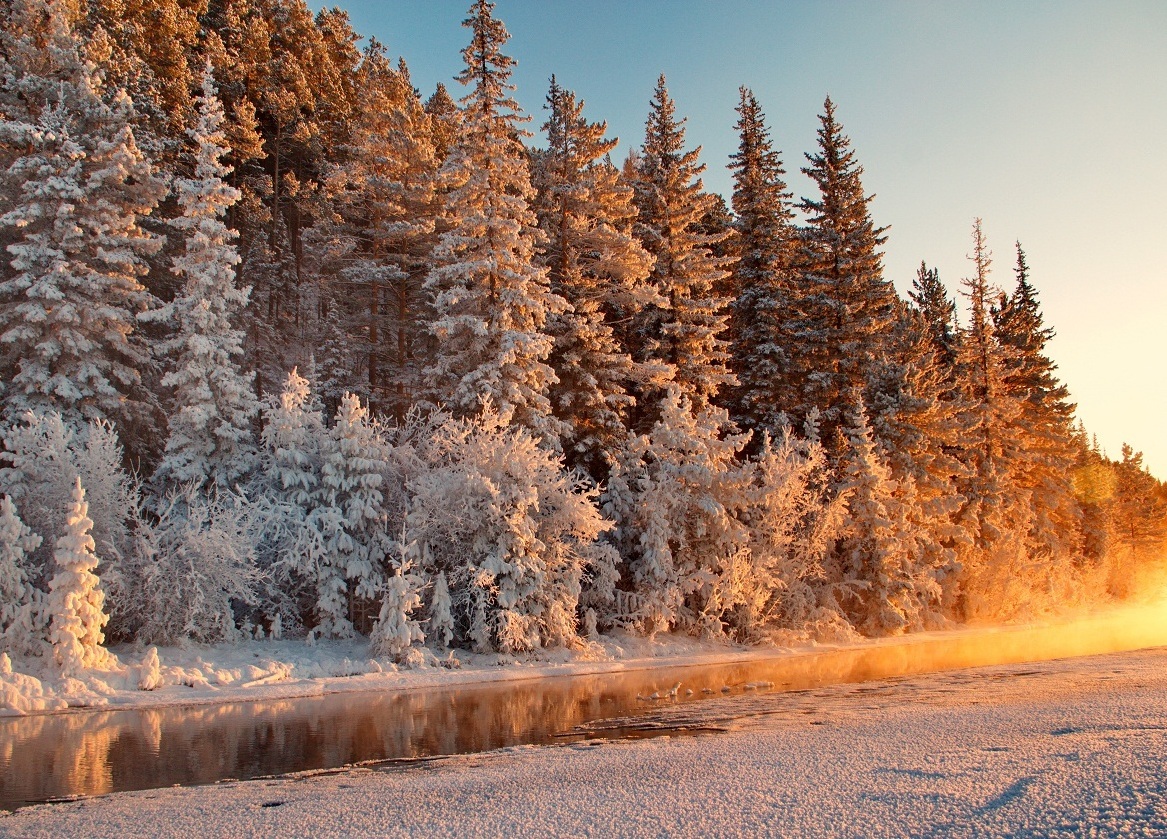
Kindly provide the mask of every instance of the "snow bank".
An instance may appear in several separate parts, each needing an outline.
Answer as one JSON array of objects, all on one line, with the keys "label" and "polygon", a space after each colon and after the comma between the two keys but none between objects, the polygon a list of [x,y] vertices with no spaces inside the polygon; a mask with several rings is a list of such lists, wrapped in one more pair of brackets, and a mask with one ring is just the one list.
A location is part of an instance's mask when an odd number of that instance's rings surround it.
[{"label": "snow bank", "polygon": [[656,667],[727,663],[845,648],[880,648],[901,665],[902,673],[1086,655],[1167,645],[1167,601],[1099,613],[1070,621],[1009,627],[975,627],[827,645],[781,637],[792,646],[739,646],[680,635],[658,635],[654,640],[618,631],[569,650],[558,648],[520,655],[470,653],[460,650],[440,654],[423,647],[411,647],[415,666],[403,667],[372,655],[368,638],[314,641],[266,639],[216,645],[138,649],[115,646],[111,665],[104,670],[87,670],[65,679],[46,661],[36,658],[14,660],[9,674],[0,671],[0,716],[48,712],[72,708],[129,708],[286,699],[344,692],[401,690],[565,676],[623,672]]},{"label": "snow bank", "polygon": [[49,664],[35,658],[16,660],[13,673],[0,673],[0,717],[76,708],[124,708],[280,699],[353,691],[390,690],[625,671],[660,665],[746,660],[775,654],[775,648],[747,648],[680,637],[658,636],[656,641],[617,632],[575,650],[547,650],[536,656],[481,655],[458,651],[438,656],[424,649],[420,667],[402,668],[385,659],[371,656],[369,639],[320,640],[310,644],[302,640],[257,640],[223,645],[149,648],[145,651],[115,646],[118,666],[105,671],[88,671],[75,678],[61,678]]}]

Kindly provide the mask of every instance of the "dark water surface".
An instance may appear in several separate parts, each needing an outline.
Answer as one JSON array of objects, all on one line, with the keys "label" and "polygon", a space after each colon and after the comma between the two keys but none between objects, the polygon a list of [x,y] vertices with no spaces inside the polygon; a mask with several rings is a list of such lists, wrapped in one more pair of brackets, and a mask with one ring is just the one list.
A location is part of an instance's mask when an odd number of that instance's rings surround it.
[{"label": "dark water surface", "polygon": [[736,664],[674,667],[592,676],[576,676],[453,688],[338,694],[295,699],[138,710],[86,711],[0,719],[0,808],[11,809],[33,803],[120,791],[253,778],[381,761],[411,761],[435,756],[480,752],[513,745],[561,743],[586,738],[647,736],[661,729],[623,725],[616,729],[590,731],[576,728],[607,719],[648,715],[666,703],[694,702],[713,696],[796,690],[967,667],[1099,653],[1167,644],[1165,620],[1097,619],[1055,627],[937,636],[869,647],[785,655]]}]

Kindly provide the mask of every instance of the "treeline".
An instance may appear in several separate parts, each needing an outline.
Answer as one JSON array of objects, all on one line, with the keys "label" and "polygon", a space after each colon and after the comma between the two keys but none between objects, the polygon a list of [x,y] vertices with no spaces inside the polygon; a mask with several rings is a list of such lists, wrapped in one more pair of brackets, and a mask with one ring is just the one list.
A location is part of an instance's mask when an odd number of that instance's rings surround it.
[{"label": "treeline", "polygon": [[605,123],[590,121],[577,97],[552,78],[538,144],[512,96],[506,31],[485,0],[471,6],[459,101],[442,84],[426,99],[375,39],[363,46],[340,9],[312,15],[301,0],[9,0],[2,5],[0,235],[10,259],[0,273],[0,401],[4,423],[0,484],[0,627],[7,650],[48,654],[73,669],[100,663],[103,635],[155,643],[310,631],[315,638],[370,633],[381,651],[407,659],[420,641],[510,652],[567,644],[611,626],[757,639],[777,631],[879,634],[1035,614],[1092,597],[1129,595],[1163,554],[1167,492],[1129,448],[1117,462],[1092,445],[1045,349],[1050,336],[1021,246],[1007,292],[994,285],[984,228],[975,222],[963,320],[936,271],[922,264],[905,301],[882,272],[885,230],[872,221],[856,155],[828,98],[804,169],[817,194],[795,201],[755,96],[741,88],[732,206],[702,188],[700,164],[662,76],[652,97],[643,144],[617,167]]}]

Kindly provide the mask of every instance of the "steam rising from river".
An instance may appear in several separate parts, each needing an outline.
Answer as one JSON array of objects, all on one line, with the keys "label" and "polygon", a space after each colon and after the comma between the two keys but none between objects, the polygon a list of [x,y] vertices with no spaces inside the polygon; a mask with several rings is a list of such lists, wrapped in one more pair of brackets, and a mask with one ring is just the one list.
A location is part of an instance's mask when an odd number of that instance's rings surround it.
[{"label": "steam rising from river", "polygon": [[745,693],[776,707],[793,702],[788,691],[804,691],[798,701],[814,706],[816,688],[953,669],[1106,653],[1167,645],[1167,590],[1160,587],[1154,599],[1069,620],[1021,627],[969,629],[896,638],[854,646],[785,653],[721,665],[661,667],[648,670],[433,690],[391,691],[197,707],[75,713],[0,719],[0,807],[11,807],[55,797],[242,778],[367,763],[485,751],[511,745],[560,743],[573,738],[642,736],[653,731],[676,731],[690,716],[700,727],[704,697],[732,697]]}]

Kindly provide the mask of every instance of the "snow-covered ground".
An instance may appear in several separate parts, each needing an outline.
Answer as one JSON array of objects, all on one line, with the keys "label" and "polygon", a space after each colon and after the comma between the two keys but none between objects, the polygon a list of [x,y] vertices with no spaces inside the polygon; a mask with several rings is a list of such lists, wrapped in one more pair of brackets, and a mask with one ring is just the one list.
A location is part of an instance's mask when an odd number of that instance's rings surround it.
[{"label": "snow-covered ground", "polygon": [[[115,663],[111,670],[89,670],[77,677],[61,678],[49,662],[39,659],[9,661],[0,654],[0,717],[90,708],[116,709],[277,700],[345,692],[401,690],[574,675],[616,673],[670,665],[695,665],[756,660],[787,654],[806,654],[841,646],[803,643],[790,647],[763,645],[747,647],[677,635],[659,635],[653,639],[617,632],[571,650],[553,649],[520,656],[471,654],[464,651],[439,655],[428,649],[417,649],[417,666],[402,668],[372,653],[368,639],[360,638],[345,641],[263,640],[215,645],[158,648],[156,661],[149,650],[114,647]],[[904,656],[931,664],[906,668],[904,672],[1117,651],[1167,644],[1167,598],[1153,603],[1100,612],[1083,618],[1026,626],[963,629],[848,642],[845,647],[891,647]]]},{"label": "snow-covered ground", "polygon": [[1167,834],[1167,647],[1138,652],[968,670],[782,694],[746,695],[662,708],[653,716],[658,724],[721,729],[712,733],[638,740],[582,742],[560,747],[527,747],[441,760],[405,770],[362,769],[195,788],[157,790],[30,808],[0,819],[0,835],[28,837],[351,836],[636,835],[941,836],[1158,836]]},{"label": "snow-covered ground", "polygon": [[150,651],[114,648],[119,664],[110,671],[89,671],[79,678],[61,679],[47,664],[35,659],[14,662],[13,672],[6,673],[0,659],[0,716],[53,712],[76,708],[131,708],[281,699],[354,691],[393,690],[626,671],[662,665],[743,661],[775,655],[777,647],[745,647],[678,636],[658,636],[656,640],[620,633],[572,650],[548,650],[534,656],[477,655],[460,651],[439,657],[429,650],[418,667],[402,668],[371,654],[368,638],[343,641],[264,640],[216,646],[158,647],[158,665],[150,690],[142,690],[143,678],[153,669],[144,664]]}]

